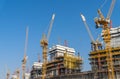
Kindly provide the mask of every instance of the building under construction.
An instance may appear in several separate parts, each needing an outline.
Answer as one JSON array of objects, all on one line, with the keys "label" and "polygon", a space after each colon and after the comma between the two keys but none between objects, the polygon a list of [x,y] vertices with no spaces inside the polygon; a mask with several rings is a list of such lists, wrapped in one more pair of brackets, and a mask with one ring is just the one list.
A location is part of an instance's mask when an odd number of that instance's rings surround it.
[{"label": "building under construction", "polygon": [[[107,79],[107,75],[106,74],[108,71],[108,60],[107,62],[108,58],[107,60],[108,52],[108,50],[106,49],[103,49],[99,50],[91,51],[89,55],[90,57],[89,58],[91,66],[92,71],[95,71],[97,73],[101,73],[101,75],[98,74],[98,76],[102,76],[100,75],[104,76],[105,79]],[[110,43],[111,47],[110,50],[111,48],[112,59],[112,63],[115,75],[115,79],[120,79],[120,27],[115,27],[117,28],[112,28],[110,29],[111,39],[111,45]],[[103,32],[102,35],[103,37]]]},{"label": "building under construction", "polygon": [[[73,59],[70,57],[67,58],[69,62],[70,61],[76,63],[76,69],[74,66],[72,70],[71,67],[72,69],[72,63],[71,65],[68,61],[66,64],[66,58],[67,54],[71,55],[72,57],[74,56],[74,52],[76,52],[72,49],[68,49],[68,47],[65,47],[60,45],[56,45],[51,48],[49,52],[50,58],[49,62],[47,64],[47,79],[109,79],[108,74],[109,73],[108,68],[108,63],[107,59],[108,53],[107,49],[106,49],[100,45],[97,50],[91,50],[91,52],[89,54],[89,58],[91,67],[91,71],[89,71],[81,72],[82,64],[82,60],[78,55],[79,61],[77,58]],[[119,42],[120,38],[120,27],[115,27],[117,28],[112,28],[110,29],[111,39],[111,44],[110,44],[111,46],[112,60],[114,72],[114,76],[115,78],[113,79],[120,79],[120,40]],[[102,35],[103,39],[105,38]],[[111,69],[110,71],[112,72]]]},{"label": "building under construction", "polygon": [[53,46],[52,48],[50,48],[49,52],[50,60],[47,64],[47,77],[51,77],[56,76],[68,74],[79,73],[81,71],[82,65],[82,60],[80,56],[79,57],[79,53],[78,56],[75,56],[75,50],[72,48],[71,48],[64,46],[58,45]]},{"label": "building under construction", "polygon": [[[77,73],[76,74],[81,72],[82,68],[82,63],[83,65],[82,59],[79,54],[79,52],[77,56],[75,56],[75,50],[76,49],[65,46],[60,45],[56,45],[49,49],[49,53],[48,51],[49,57],[48,55],[49,59],[47,60],[49,60],[46,65],[47,69],[46,70],[47,74],[46,72],[46,78],[53,78],[61,76],[62,75],[73,74]],[[31,78],[33,79],[41,79],[41,76],[37,76],[37,77],[32,78],[34,77]],[[38,72],[34,69],[35,70],[31,72],[33,73],[34,71],[36,72]],[[39,74],[37,73],[33,74],[35,75]],[[39,70],[38,68],[37,70]]]},{"label": "building under construction", "polygon": [[32,67],[30,79],[35,79],[39,77],[41,78],[42,74],[42,63],[40,62],[34,62]]},{"label": "building under construction", "polygon": [[[40,41],[43,51],[43,63],[37,62],[34,63],[32,67],[31,74],[31,75],[23,73],[23,79],[120,79],[120,27],[112,28],[111,27],[110,17],[112,13],[112,11],[114,7],[115,0],[112,0],[112,2],[106,18],[105,18],[99,8],[98,11],[99,17],[96,17],[94,20],[96,24],[96,28],[102,28],[102,31],[101,36],[104,42],[104,44],[99,41],[98,39],[96,40],[94,40],[94,39],[86,22],[86,21],[85,17],[81,14],[82,19],[85,25],[91,39],[91,50],[89,53],[89,57],[91,68],[91,70],[89,71],[82,71],[83,66],[82,68],[83,61],[78,52],[78,55],[75,55],[76,53],[74,48],[72,48],[65,46],[60,45],[56,45],[50,48],[48,52],[48,50],[49,38],[52,27],[52,25],[54,21],[55,14],[54,13],[50,24],[50,28],[48,32],[47,39],[45,35],[43,35],[41,42]],[[25,70],[24,68],[26,64],[26,55],[24,58],[23,67],[23,71]],[[12,79],[19,79],[19,76],[13,74]],[[7,75],[9,76],[9,72]]]},{"label": "building under construction", "polygon": [[[98,11],[99,17],[96,17],[94,20],[96,24],[96,28],[102,28],[101,38],[102,36],[104,43],[105,44],[103,44],[97,40],[95,41],[92,36],[88,27],[85,19],[83,15],[81,15],[81,16],[86,27],[88,32],[91,39],[91,43],[92,49],[89,54],[89,58],[91,67],[91,71],[87,71],[81,72],[82,66],[82,60],[80,56],[75,56],[75,52],[73,48],[69,48],[64,46],[58,45],[52,47],[49,51],[49,55],[50,59],[49,60],[46,64],[46,74],[44,78],[41,79],[120,79],[120,27],[112,28],[111,27],[110,17],[112,12],[113,7],[114,7],[115,0],[112,0],[111,6],[109,11],[107,15],[107,18],[105,18],[99,8]],[[39,79],[41,78],[36,78]]]}]

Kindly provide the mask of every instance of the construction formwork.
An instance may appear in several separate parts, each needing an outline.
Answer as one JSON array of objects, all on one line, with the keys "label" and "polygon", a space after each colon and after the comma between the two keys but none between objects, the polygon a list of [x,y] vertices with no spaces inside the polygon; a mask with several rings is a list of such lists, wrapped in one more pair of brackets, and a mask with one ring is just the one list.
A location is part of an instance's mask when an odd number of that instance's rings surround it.
[{"label": "construction formwork", "polygon": [[[102,73],[106,73],[104,72],[108,73],[107,57],[107,50],[105,49],[101,50],[99,50],[90,52],[89,56],[91,56],[89,58],[91,66],[92,71],[94,71],[98,72],[98,71]],[[111,49],[112,59],[114,70],[115,75],[115,79],[120,79],[120,47],[112,47],[114,48],[109,48]],[[106,75],[107,77],[107,74]]]},{"label": "construction formwork", "polygon": [[[111,42],[110,40],[111,44],[111,47],[120,47],[120,26],[114,28],[110,28]],[[103,38],[103,31],[101,35],[102,35]]]},{"label": "construction formwork", "polygon": [[93,79],[94,74],[90,71],[85,71],[87,72],[76,73],[63,75],[57,76],[46,78],[47,79]]},{"label": "construction formwork", "polygon": [[31,75],[30,79],[37,79],[37,78],[41,79],[42,75],[42,63],[38,62],[34,62],[33,67],[32,65],[32,69],[30,73],[32,73],[29,75]]},{"label": "construction formwork", "polygon": [[[78,73],[68,74],[62,75],[50,77],[45,78],[47,79],[108,79],[108,78],[107,74],[108,75],[107,71],[86,71]],[[115,77],[114,79],[120,79],[120,75],[119,77],[120,71],[116,71],[118,72],[115,71]]]},{"label": "construction formwork", "polygon": [[68,58],[66,59],[63,55],[63,58],[62,56],[60,57],[56,57],[56,61],[55,59],[54,61],[47,64],[47,76],[50,76],[48,77],[52,76],[63,75],[68,74],[79,73],[80,72],[82,67],[81,68],[82,62],[82,60],[76,59],[71,60],[73,61],[69,60],[67,60],[71,58],[66,57]]},{"label": "construction formwork", "polygon": [[59,45],[55,46],[51,49],[49,53],[50,53],[50,59],[51,57],[50,61],[46,64],[47,69],[47,73],[46,77],[50,77],[63,75],[68,74],[79,73],[81,71],[82,67],[82,60],[80,56],[75,56],[74,53],[75,52],[73,48],[66,47],[64,46]]}]

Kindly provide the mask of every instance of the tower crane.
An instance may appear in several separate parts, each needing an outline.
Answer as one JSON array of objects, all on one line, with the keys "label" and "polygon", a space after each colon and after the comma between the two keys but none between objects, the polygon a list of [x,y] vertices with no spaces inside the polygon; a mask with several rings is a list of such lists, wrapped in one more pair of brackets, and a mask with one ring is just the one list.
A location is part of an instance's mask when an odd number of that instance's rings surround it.
[{"label": "tower crane", "polygon": [[94,40],[94,39],[90,30],[86,22],[86,20],[83,14],[80,14],[80,15],[82,19],[82,21],[83,21],[88,33],[91,40],[91,46],[93,51],[95,51],[99,49],[101,47],[102,49],[102,45],[98,40]]},{"label": "tower crane", "polygon": [[105,18],[99,8],[98,10],[99,18],[95,18],[96,27],[99,28],[101,27],[102,29],[103,37],[103,41],[104,39],[106,52],[107,58],[106,56],[108,71],[108,79],[115,79],[115,76],[113,62],[112,54],[111,50],[112,52],[110,44],[111,39],[110,30],[109,23],[110,25],[110,18],[114,7],[115,1],[116,0],[112,0],[108,13],[106,18]]},{"label": "tower crane", "polygon": [[[81,14],[82,21],[83,21],[88,33],[91,40],[91,43],[92,51],[96,51],[102,49],[102,45],[100,41],[99,43],[98,37],[95,41],[90,30],[86,22],[86,20],[83,14]],[[100,71],[101,66],[100,57],[98,57],[98,62],[99,60],[98,65],[98,69],[97,68],[95,62],[94,65],[94,79],[97,79],[98,78],[97,71],[99,68]]]},{"label": "tower crane", "polygon": [[20,70],[18,68],[16,71],[17,79],[20,79]]},{"label": "tower crane", "polygon": [[45,79],[46,75],[46,68],[47,58],[48,44],[49,39],[52,28],[53,22],[54,22],[55,14],[54,15],[53,13],[52,18],[50,22],[50,25],[48,30],[47,37],[46,36],[44,33],[43,36],[40,42],[42,49],[43,53],[42,51],[43,56],[43,60],[42,73],[42,79]]},{"label": "tower crane", "polygon": [[27,26],[26,33],[25,45],[24,52],[24,57],[22,61],[22,79],[25,79],[25,76],[26,66],[28,56],[27,58],[26,54],[27,50],[28,38],[28,28]]},{"label": "tower crane", "polygon": [[10,77],[10,72],[11,71],[7,70],[6,79],[9,79]]}]

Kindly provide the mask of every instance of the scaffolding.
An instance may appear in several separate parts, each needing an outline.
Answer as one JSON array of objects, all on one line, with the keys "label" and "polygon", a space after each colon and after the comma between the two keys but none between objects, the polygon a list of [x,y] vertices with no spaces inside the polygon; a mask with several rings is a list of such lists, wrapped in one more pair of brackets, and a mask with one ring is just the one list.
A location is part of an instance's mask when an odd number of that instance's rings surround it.
[{"label": "scaffolding", "polygon": [[57,76],[63,75],[67,74],[80,73],[80,72],[82,68],[82,60],[80,56],[76,56],[74,55],[75,51],[73,48],[65,47],[67,46],[55,45],[57,46],[53,46],[49,51],[50,57],[50,61],[46,64],[47,70],[47,78]]},{"label": "scaffolding", "polygon": [[[107,73],[108,74],[107,68],[108,70],[107,59],[107,55],[108,57],[107,53],[108,54],[106,50],[108,49],[105,49],[103,50],[94,51],[90,52],[89,56],[91,56],[89,58],[91,66],[92,71],[96,71],[96,72],[100,71],[98,72],[102,72],[102,71]],[[112,60],[114,71],[115,74],[116,72],[115,79],[119,79],[120,75],[116,73],[119,73],[120,71],[120,47],[115,47],[117,48],[111,48],[112,58],[114,60]],[[102,74],[104,74],[103,72]]]},{"label": "scaffolding", "polygon": [[82,60],[80,57],[76,57],[68,54],[66,53],[68,52],[64,53],[64,66],[69,69],[77,69],[81,68]]}]

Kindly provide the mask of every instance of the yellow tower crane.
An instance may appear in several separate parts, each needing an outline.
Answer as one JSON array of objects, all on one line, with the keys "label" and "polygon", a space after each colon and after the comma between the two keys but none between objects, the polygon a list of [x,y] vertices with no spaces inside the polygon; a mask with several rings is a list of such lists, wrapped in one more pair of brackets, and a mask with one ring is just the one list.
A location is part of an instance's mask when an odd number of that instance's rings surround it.
[{"label": "yellow tower crane", "polygon": [[115,79],[114,68],[113,64],[112,51],[111,53],[112,49],[111,51],[111,45],[110,47],[111,43],[110,40],[111,42],[110,28],[109,26],[110,22],[110,17],[112,13],[114,7],[115,1],[116,0],[112,0],[111,6],[110,7],[106,18],[104,17],[99,8],[98,13],[100,17],[99,18],[95,18],[95,21],[97,28],[101,28],[100,27],[104,30],[102,30],[103,34],[103,39],[105,43],[106,55],[107,55],[106,60],[107,60],[108,72],[108,79]]},{"label": "yellow tower crane", "polygon": [[27,50],[28,38],[28,28],[27,26],[26,33],[26,37],[25,44],[24,53],[24,57],[22,61],[22,79],[25,79],[25,77],[26,65],[28,56],[27,58],[26,54]]},{"label": "yellow tower crane", "polygon": [[50,35],[52,29],[53,21],[54,23],[55,14],[53,14],[52,17],[48,31],[47,37],[47,39],[45,34],[43,34],[43,36],[40,42],[43,52],[43,59],[42,72],[42,79],[45,79],[46,75],[46,69],[47,57],[48,47],[48,43]]}]

